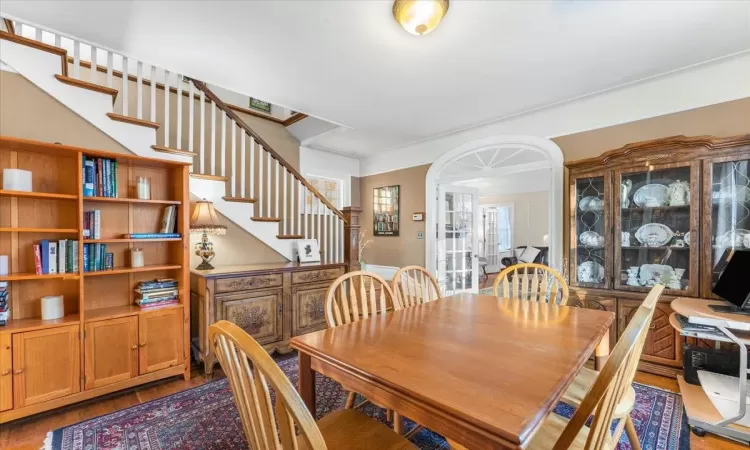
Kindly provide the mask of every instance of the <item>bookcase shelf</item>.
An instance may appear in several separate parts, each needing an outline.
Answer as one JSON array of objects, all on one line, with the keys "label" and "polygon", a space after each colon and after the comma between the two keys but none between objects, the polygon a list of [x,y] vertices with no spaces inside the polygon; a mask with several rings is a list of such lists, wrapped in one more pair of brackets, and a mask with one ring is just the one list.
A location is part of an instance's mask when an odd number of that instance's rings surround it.
[{"label": "bookcase shelf", "polygon": [[118,203],[137,203],[144,204],[167,205],[180,205],[183,203],[181,201],[173,200],[146,200],[130,198],[126,198],[94,197],[83,197],[84,202],[95,202]]},{"label": "bookcase shelf", "polygon": [[51,234],[55,233],[64,234],[77,234],[80,230],[73,228],[37,228],[15,227],[0,227],[0,232],[32,233],[47,233]]},{"label": "bookcase shelf", "polygon": [[158,238],[138,239],[116,238],[109,238],[107,239],[84,239],[84,243],[119,243],[142,242],[175,242],[182,241],[184,238]]},{"label": "bookcase shelf", "polygon": [[20,332],[71,325],[80,323],[80,319],[78,314],[69,314],[59,319],[47,320],[43,320],[39,318],[34,318],[12,319],[5,326],[0,327],[0,331],[7,332]]},{"label": "bookcase shelf", "polygon": [[51,193],[37,192],[15,191],[9,190],[0,190],[0,196],[8,197],[27,198],[53,199],[66,200],[78,200],[78,195],[64,194]]},{"label": "bookcase shelf", "polygon": [[104,320],[146,313],[158,310],[165,310],[179,308],[183,307],[183,304],[179,303],[144,309],[136,305],[119,306],[94,309],[85,311],[85,322]]},{"label": "bookcase shelf", "polygon": [[97,276],[101,276],[121,274],[145,272],[153,271],[168,270],[174,270],[183,268],[181,265],[148,265],[143,267],[133,268],[126,267],[120,268],[115,268],[110,270],[86,272],[84,273],[84,277]]},{"label": "bookcase shelf", "polygon": [[75,273],[51,274],[22,273],[15,273],[7,275],[3,276],[0,276],[0,281],[13,281],[36,280],[48,280],[52,279],[75,280],[79,280],[79,274]]}]

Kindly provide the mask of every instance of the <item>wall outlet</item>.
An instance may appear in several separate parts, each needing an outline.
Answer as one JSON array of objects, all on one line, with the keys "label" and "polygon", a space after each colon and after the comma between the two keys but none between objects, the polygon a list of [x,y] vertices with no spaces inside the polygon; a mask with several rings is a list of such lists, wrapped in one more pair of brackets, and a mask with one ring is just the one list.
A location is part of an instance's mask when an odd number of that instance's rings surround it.
[{"label": "wall outlet", "polygon": [[417,234],[417,239],[422,240],[420,239],[424,239],[424,232],[420,231],[418,231]]}]

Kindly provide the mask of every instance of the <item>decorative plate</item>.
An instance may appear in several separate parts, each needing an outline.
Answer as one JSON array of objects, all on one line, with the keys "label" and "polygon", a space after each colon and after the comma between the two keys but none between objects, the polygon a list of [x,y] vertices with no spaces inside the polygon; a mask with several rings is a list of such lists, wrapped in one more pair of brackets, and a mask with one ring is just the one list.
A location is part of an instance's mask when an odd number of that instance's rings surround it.
[{"label": "decorative plate", "polygon": [[640,266],[639,277],[639,281],[641,285],[650,286],[654,285],[657,281],[660,283],[666,283],[668,279],[673,277],[674,271],[673,267],[668,265],[654,264],[645,264]]},{"label": "decorative plate", "polygon": [[604,267],[600,264],[594,261],[586,261],[578,266],[577,271],[577,276],[578,282],[585,283],[602,283],[604,280]]},{"label": "decorative plate", "polygon": [[638,207],[658,207],[667,205],[669,198],[669,190],[667,186],[660,184],[647,184],[638,189],[633,196],[633,200]]},{"label": "decorative plate", "polygon": [[602,211],[604,206],[604,201],[594,196],[588,196],[583,198],[579,202],[579,208],[583,211]]},{"label": "decorative plate", "polygon": [[750,231],[743,229],[734,229],[736,230],[731,230],[716,238],[716,246],[725,248],[729,247],[736,248],[740,248],[740,249],[745,247],[746,236],[750,236]]},{"label": "decorative plate", "polygon": [[735,202],[741,203],[745,203],[750,202],[750,190],[747,186],[741,185],[735,185],[733,186],[725,187],[718,192],[718,199],[725,200],[729,200]]},{"label": "decorative plate", "polygon": [[672,240],[674,234],[670,228],[663,224],[657,223],[650,223],[640,227],[635,234],[636,239],[642,244],[649,246],[664,246]]},{"label": "decorative plate", "polygon": [[600,241],[601,236],[597,233],[593,231],[584,231],[579,237],[579,241],[583,246],[591,247],[598,246]]},{"label": "decorative plate", "polygon": [[686,245],[689,246],[690,246],[690,231],[689,231],[687,232],[686,232],[683,239]]}]

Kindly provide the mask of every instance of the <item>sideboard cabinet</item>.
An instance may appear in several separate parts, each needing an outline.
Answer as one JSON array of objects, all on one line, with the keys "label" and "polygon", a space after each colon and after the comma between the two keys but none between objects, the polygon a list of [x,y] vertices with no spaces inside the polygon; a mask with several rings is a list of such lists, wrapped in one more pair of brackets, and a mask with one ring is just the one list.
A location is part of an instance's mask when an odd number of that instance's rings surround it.
[{"label": "sideboard cabinet", "polygon": [[191,274],[191,303],[193,316],[191,320],[191,338],[194,352],[204,364],[206,374],[211,374],[215,360],[208,338],[208,326],[220,320],[227,320],[236,324],[258,341],[269,352],[277,351],[283,353],[291,350],[287,343],[294,336],[320,330],[325,328],[324,303],[325,295],[330,284],[345,272],[345,263],[318,264],[279,263],[221,267],[210,270],[193,270]]},{"label": "sideboard cabinet", "polygon": [[569,174],[569,231],[568,265],[573,305],[613,311],[617,316],[612,333],[614,337],[623,332],[632,314],[654,284],[661,283],[667,287],[655,314],[643,353],[641,369],[672,376],[680,371],[682,364],[681,338],[668,323],[670,313],[669,302],[678,296],[713,298],[712,289],[725,263],[728,252],[738,249],[750,249],[750,135],[726,138],[678,136],[627,145],[594,158],[566,163]]}]

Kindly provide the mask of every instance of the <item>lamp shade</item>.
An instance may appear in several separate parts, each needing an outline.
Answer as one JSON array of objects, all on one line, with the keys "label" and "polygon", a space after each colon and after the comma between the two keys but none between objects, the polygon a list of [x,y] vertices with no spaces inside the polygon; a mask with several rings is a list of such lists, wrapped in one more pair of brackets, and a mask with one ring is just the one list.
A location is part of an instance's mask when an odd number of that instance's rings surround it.
[{"label": "lamp shade", "polygon": [[406,31],[414,35],[421,35],[428,34],[436,28],[448,11],[449,5],[449,0],[395,0],[393,5],[392,12],[395,19]]},{"label": "lamp shade", "polygon": [[222,235],[226,233],[227,226],[221,225],[217,214],[211,202],[206,200],[201,200],[196,202],[190,221],[190,231],[203,233],[204,232],[215,235]]}]

